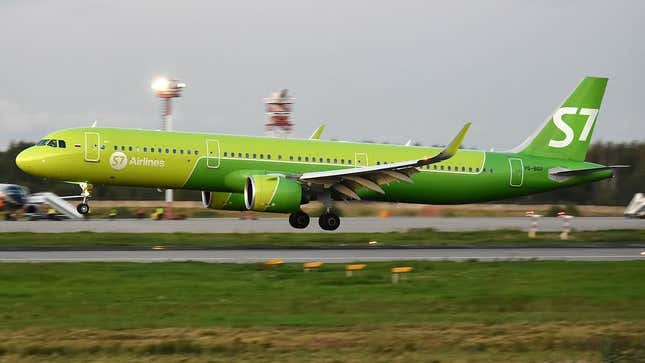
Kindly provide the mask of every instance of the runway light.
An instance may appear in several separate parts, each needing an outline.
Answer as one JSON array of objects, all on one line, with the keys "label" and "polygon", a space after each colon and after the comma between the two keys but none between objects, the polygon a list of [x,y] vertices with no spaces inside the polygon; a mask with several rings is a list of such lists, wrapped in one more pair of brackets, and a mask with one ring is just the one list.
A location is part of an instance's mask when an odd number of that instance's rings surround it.
[{"label": "runway light", "polygon": [[368,245],[376,245],[378,242],[374,240],[372,241],[367,242],[370,244]]}]

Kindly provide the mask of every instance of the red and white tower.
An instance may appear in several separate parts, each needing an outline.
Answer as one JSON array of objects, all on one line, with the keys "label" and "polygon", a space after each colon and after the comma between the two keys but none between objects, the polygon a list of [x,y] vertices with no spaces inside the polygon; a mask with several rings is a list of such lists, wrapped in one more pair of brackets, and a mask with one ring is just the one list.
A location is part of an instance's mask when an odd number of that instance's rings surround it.
[{"label": "red and white tower", "polygon": [[278,137],[288,137],[291,133],[293,126],[291,119],[292,110],[295,99],[289,96],[287,88],[277,92],[273,92],[270,97],[264,99],[265,107],[265,114],[267,117],[267,122],[265,125],[267,135]]}]

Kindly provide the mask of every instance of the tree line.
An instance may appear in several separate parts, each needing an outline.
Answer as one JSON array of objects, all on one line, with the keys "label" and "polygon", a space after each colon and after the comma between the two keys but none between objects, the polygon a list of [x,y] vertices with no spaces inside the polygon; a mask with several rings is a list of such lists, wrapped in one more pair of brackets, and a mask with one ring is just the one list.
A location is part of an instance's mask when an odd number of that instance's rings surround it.
[{"label": "tree line", "polygon": [[[643,180],[645,180],[645,142],[614,143],[610,142],[599,142],[591,145],[586,160],[605,165],[628,164],[631,168],[616,170],[614,178],[584,185],[557,190],[549,192],[502,201],[511,203],[582,204],[609,205],[626,205],[636,192],[643,192]],[[34,144],[25,142],[11,143],[6,151],[0,151],[0,183],[6,183],[19,184],[27,187],[33,192],[50,191],[60,195],[74,195],[79,194],[80,190],[76,185],[59,182],[53,182],[25,174],[15,164],[15,157],[19,152]],[[96,185],[93,194],[94,199],[115,200],[163,200],[163,193],[151,188],[127,187]],[[200,200],[200,192],[181,190],[175,192],[175,199],[180,200]]]}]

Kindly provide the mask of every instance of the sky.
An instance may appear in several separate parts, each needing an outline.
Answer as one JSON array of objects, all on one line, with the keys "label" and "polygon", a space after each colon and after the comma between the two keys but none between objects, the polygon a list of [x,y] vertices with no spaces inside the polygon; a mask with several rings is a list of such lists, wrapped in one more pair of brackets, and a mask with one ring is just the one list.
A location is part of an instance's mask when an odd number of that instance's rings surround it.
[{"label": "sky", "polygon": [[155,77],[165,75],[182,79],[189,85],[175,106],[175,130],[258,135],[264,134],[264,96],[286,87],[296,99],[294,110],[294,136],[307,137],[321,123],[327,124],[323,139],[404,143],[410,138],[425,145],[446,144],[467,120],[474,122],[464,145],[485,149],[508,149],[522,142],[559,104],[585,75],[606,76],[610,79],[593,140],[616,141],[645,140],[645,121],[639,111],[645,99],[645,1],[418,1],[332,0],[230,1],[0,0],[0,149],[17,140],[34,141],[56,129],[87,126],[97,120],[100,126],[159,129],[161,104],[149,87]]}]

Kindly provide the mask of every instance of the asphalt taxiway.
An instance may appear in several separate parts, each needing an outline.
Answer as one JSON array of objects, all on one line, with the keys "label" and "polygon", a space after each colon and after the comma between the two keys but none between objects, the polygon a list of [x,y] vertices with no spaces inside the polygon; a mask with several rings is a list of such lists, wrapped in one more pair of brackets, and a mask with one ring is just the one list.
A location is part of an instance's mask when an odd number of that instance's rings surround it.
[{"label": "asphalt taxiway", "polygon": [[[103,219],[52,221],[36,221],[0,222],[0,232],[31,232],[52,233],[90,231],[94,232],[159,233],[184,232],[191,233],[301,233],[323,232],[318,226],[316,218],[312,218],[310,226],[302,230],[296,230],[290,227],[286,218],[265,218],[254,220],[244,220],[233,218],[197,218],[177,221],[155,221],[148,219],[139,220],[129,219],[107,220]],[[429,228],[444,231],[462,231],[508,229],[528,230],[531,220],[526,217],[493,218],[473,217],[394,217],[388,218],[356,217],[342,219],[340,228],[335,232],[390,232]],[[645,229],[645,220],[616,217],[579,217],[572,220],[573,230],[641,229]],[[543,231],[560,231],[563,221],[559,218],[540,218],[539,229]]]},{"label": "asphalt taxiway", "polygon": [[366,249],[271,249],[267,250],[247,249],[205,250],[108,250],[86,251],[0,251],[0,262],[25,262],[29,263],[46,262],[173,262],[195,261],[214,263],[245,263],[260,262],[272,259],[280,259],[286,262],[296,262],[318,261],[332,263],[421,260],[426,261],[439,261],[443,260],[458,261],[470,260],[491,261],[540,260],[597,261],[616,261],[645,259],[642,248],[471,248],[467,249],[451,248],[423,248],[405,249],[370,248]]}]

